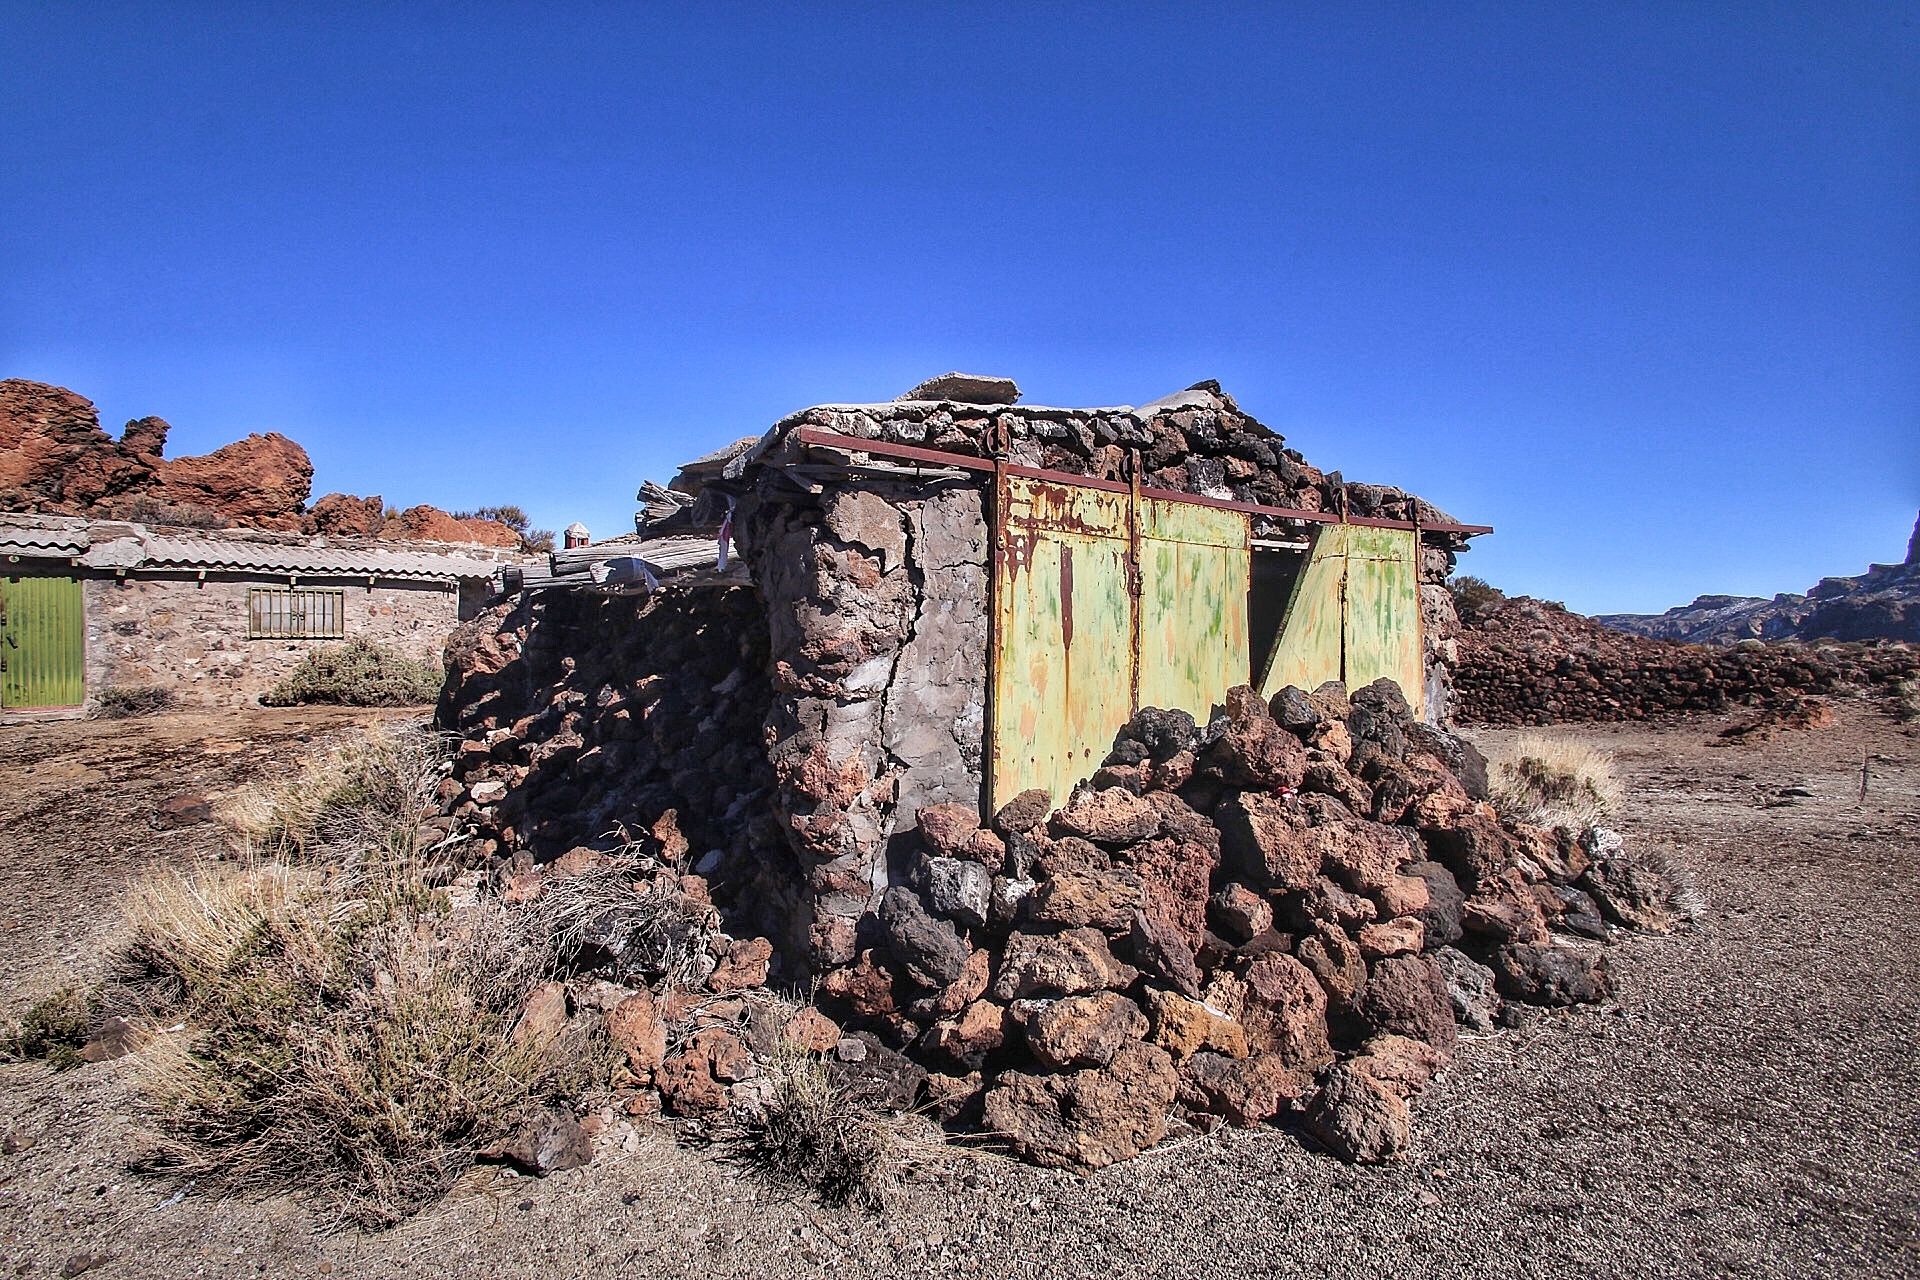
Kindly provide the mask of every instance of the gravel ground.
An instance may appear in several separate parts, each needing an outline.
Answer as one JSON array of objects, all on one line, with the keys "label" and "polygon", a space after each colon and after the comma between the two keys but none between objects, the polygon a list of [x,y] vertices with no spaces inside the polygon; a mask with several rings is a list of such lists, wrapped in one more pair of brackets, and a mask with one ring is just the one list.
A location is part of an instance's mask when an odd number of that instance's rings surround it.
[{"label": "gravel ground", "polygon": [[[1709,904],[1694,934],[1627,939],[1614,954],[1620,1002],[1466,1042],[1454,1066],[1419,1103],[1417,1147],[1386,1168],[1348,1168],[1272,1131],[1185,1138],[1091,1179],[1032,1170],[989,1155],[955,1154],[942,1172],[910,1183],[886,1215],[834,1209],[762,1182],[716,1153],[674,1145],[665,1129],[615,1127],[592,1166],[539,1181],[479,1168],[442,1203],[393,1231],[371,1236],[328,1229],[292,1200],[210,1201],[125,1172],[138,1140],[128,1081],[135,1058],[56,1076],[35,1065],[0,1066],[0,1265],[41,1275],[96,1262],[89,1275],[756,1276],[776,1275],[1431,1276],[1913,1275],[1920,1271],[1920,1054],[1920,953],[1907,924],[1920,860],[1920,756],[1914,735],[1867,709],[1843,708],[1841,727],[1736,748],[1708,746],[1720,722],[1557,731],[1613,750],[1634,794],[1629,836],[1668,845],[1695,872]],[[13,877],[5,899],[7,936],[41,938],[49,930],[14,919],[75,901]],[[39,839],[0,796],[1,864],[19,862]],[[56,981],[53,948],[35,947],[40,962],[0,998],[7,1012]],[[22,738],[0,732],[0,766],[13,778]],[[61,936],[96,936],[98,906]],[[182,742],[180,767],[220,778]],[[1857,800],[1862,753],[1871,757],[1868,800]],[[74,732],[65,750],[84,754],[88,736]],[[1476,734],[1491,748],[1516,735]]]}]

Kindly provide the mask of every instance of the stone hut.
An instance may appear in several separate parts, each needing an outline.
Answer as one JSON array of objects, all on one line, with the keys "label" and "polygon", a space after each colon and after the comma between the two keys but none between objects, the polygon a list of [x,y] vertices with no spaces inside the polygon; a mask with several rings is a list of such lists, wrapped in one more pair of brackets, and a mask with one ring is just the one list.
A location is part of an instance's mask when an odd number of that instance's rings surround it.
[{"label": "stone hut", "polygon": [[0,513],[0,713],[80,711],[109,686],[164,687],[192,706],[249,703],[280,680],[315,645],[362,637],[423,657],[438,657],[457,624],[476,615],[498,588],[498,575],[509,553],[501,548],[316,536],[251,529],[165,529],[132,522],[40,514]]},{"label": "stone hut", "polygon": [[931,380],[891,403],[812,406],[641,491],[636,535],[555,553],[545,573],[508,571],[508,603],[456,636],[443,718],[487,749],[510,794],[485,820],[502,857],[553,858],[572,846],[640,836],[687,845],[720,899],[741,903],[797,970],[826,971],[854,960],[923,807],[952,803],[985,815],[1035,789],[1058,805],[1103,762],[1119,730],[1143,707],[1184,710],[1203,723],[1237,685],[1261,692],[1391,677],[1422,719],[1445,721],[1458,625],[1445,583],[1457,553],[1479,532],[1412,495],[1318,471],[1211,381],[1136,409],[1021,406],[1011,381],[954,374]]}]

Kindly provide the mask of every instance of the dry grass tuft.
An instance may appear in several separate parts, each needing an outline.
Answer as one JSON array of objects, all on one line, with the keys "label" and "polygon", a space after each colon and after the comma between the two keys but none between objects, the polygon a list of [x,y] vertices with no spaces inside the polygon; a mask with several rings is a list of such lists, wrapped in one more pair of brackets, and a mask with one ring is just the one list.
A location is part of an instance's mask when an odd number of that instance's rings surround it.
[{"label": "dry grass tuft", "polygon": [[155,714],[171,709],[178,701],[173,690],[158,686],[109,686],[99,690],[90,717],[96,719],[123,719]]},{"label": "dry grass tuft", "polygon": [[185,1021],[185,1034],[156,1037],[141,1074],[161,1135],[145,1165],[230,1191],[259,1192],[290,1186],[324,1200],[352,1224],[389,1226],[441,1195],[483,1148],[502,1139],[529,1103],[575,1095],[603,1073],[605,1048],[576,1025],[554,1042],[518,1041],[510,1034],[522,1005],[546,972],[538,939],[528,936],[524,920],[491,901],[454,911],[439,893],[390,894],[387,885],[333,871],[260,867],[224,879],[168,877],[147,884],[137,899],[133,956],[154,977],[150,990],[175,992],[175,1005],[161,1014]]},{"label": "dry grass tuft", "polygon": [[879,1112],[855,1100],[821,1057],[785,1044],[761,1062],[761,1101],[736,1113],[733,1145],[740,1155],[779,1179],[804,1184],[829,1203],[854,1204],[874,1210],[884,1209],[897,1193],[902,1172],[912,1163],[923,1162],[940,1144],[914,1130],[922,1118]]},{"label": "dry grass tuft", "polygon": [[552,973],[552,950],[537,918],[490,900],[460,905],[430,884],[413,836],[445,753],[431,733],[388,728],[336,741],[291,778],[240,798],[227,817],[241,847],[298,860],[159,876],[136,888],[129,910],[130,940],[114,980],[145,1004],[149,1029],[180,1023],[185,1030],[154,1035],[143,1055],[141,1078],[159,1136],[144,1165],[236,1193],[299,1190],[363,1228],[390,1225],[439,1197],[481,1152],[505,1140],[530,1107],[577,1096],[612,1070],[600,1024],[576,1019],[553,1041],[512,1034],[529,994]]},{"label": "dry grass tuft", "polygon": [[1531,734],[1520,737],[1511,752],[1494,760],[1490,773],[1491,800],[1503,818],[1549,828],[1563,827],[1583,832],[1617,812],[1623,793],[1613,771],[1611,754],[1572,741]]},{"label": "dry grass tuft", "polygon": [[330,848],[335,854],[372,851],[378,858],[404,860],[414,854],[413,833],[450,758],[447,739],[424,726],[378,723],[334,738],[287,777],[246,788],[221,805],[218,817],[238,851],[250,856],[298,861]]},{"label": "dry grass tuft", "polygon": [[672,985],[694,987],[711,972],[714,963],[708,948],[720,926],[716,912],[686,899],[671,883],[635,883],[637,873],[651,862],[637,857],[616,857],[613,864],[549,882],[527,909],[532,929],[548,940],[555,966],[571,970],[586,961],[628,974],[663,978]]}]

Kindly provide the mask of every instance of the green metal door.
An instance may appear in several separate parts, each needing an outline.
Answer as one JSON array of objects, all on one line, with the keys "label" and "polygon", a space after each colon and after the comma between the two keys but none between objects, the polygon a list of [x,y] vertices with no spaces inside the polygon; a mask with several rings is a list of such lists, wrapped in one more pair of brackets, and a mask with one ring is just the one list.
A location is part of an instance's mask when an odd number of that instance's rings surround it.
[{"label": "green metal door", "polygon": [[1077,782],[1097,769],[1111,747],[1113,735],[1131,716],[1134,607],[1129,588],[1128,494],[1009,477],[1002,492],[993,624],[991,794],[994,808],[1027,788],[1046,788],[1059,803]]},{"label": "green metal door", "polygon": [[1328,681],[1343,679],[1344,607],[1349,526],[1325,524],[1314,533],[1307,563],[1296,578],[1283,618],[1282,629],[1258,687],[1262,696],[1268,698],[1289,684],[1309,691]]},{"label": "green metal door", "polygon": [[1058,804],[1103,762],[1119,729],[1143,706],[1186,709],[1203,722],[1231,685],[1243,683],[1249,660],[1247,617],[1250,521],[1241,513],[1023,477],[1006,477],[998,491],[991,697],[990,804],[996,808],[1023,790],[1044,787]]},{"label": "green metal door", "polygon": [[0,579],[0,707],[15,709],[79,706],[84,700],[84,624],[81,583],[73,578],[10,575]]},{"label": "green metal door", "polygon": [[1342,680],[1353,690],[1384,676],[1394,679],[1416,715],[1424,714],[1425,682],[1418,590],[1417,543],[1414,531],[1335,523],[1317,530],[1307,564],[1297,579],[1273,655],[1258,688],[1267,698],[1289,684],[1310,691],[1327,680]]},{"label": "green metal door", "polygon": [[1384,676],[1395,680],[1416,716],[1424,714],[1425,684],[1419,609],[1416,535],[1410,530],[1349,526],[1348,535],[1344,652],[1345,680],[1350,689],[1358,689]]}]

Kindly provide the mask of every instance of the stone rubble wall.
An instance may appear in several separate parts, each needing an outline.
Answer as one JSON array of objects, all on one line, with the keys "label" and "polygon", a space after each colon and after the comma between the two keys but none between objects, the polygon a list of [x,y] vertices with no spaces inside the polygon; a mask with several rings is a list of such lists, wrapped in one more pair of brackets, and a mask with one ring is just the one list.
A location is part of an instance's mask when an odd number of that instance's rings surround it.
[{"label": "stone rubble wall", "polygon": [[486,862],[504,890],[524,892],[544,865],[617,852],[638,853],[709,881],[738,928],[774,939],[794,966],[805,953],[810,907],[801,900],[799,869],[774,815],[775,783],[763,736],[770,703],[766,617],[750,588],[739,587],[644,597],[613,597],[563,591],[538,593],[494,606],[458,630],[447,650],[449,676],[436,719],[463,738],[444,797],[446,833],[470,832],[472,856]]},{"label": "stone rubble wall", "polygon": [[1615,630],[1551,603],[1520,596],[1499,602],[1464,628],[1459,640],[1460,663],[1455,679],[1455,714],[1463,724],[1539,725],[1563,722],[1640,720],[1689,713],[1720,713],[1737,706],[1765,706],[1810,695],[1892,694],[1899,683],[1920,674],[1920,651],[1902,644],[1812,644],[1745,641],[1731,647],[1659,640]]},{"label": "stone rubble wall", "polygon": [[1458,1022],[1487,1030],[1506,1004],[1565,1005],[1603,999],[1612,989],[1602,948],[1621,922],[1664,929],[1665,886],[1626,873],[1575,835],[1501,821],[1487,802],[1485,763],[1467,742],[1414,720],[1396,686],[1383,680],[1349,697],[1341,686],[1282,691],[1269,705],[1244,686],[1228,693],[1226,711],[1203,730],[1182,712],[1142,711],[1091,783],[1051,815],[1043,791],[1016,798],[984,825],[966,805],[930,805],[919,810],[909,876],[882,897],[883,938],[821,981],[822,1008],[923,1065],[931,1107],[954,1128],[998,1133],[1023,1157],[1047,1165],[1097,1168],[1155,1145],[1176,1112],[1196,1125],[1288,1123],[1349,1159],[1384,1159],[1410,1140],[1410,1101],[1452,1056]]}]

